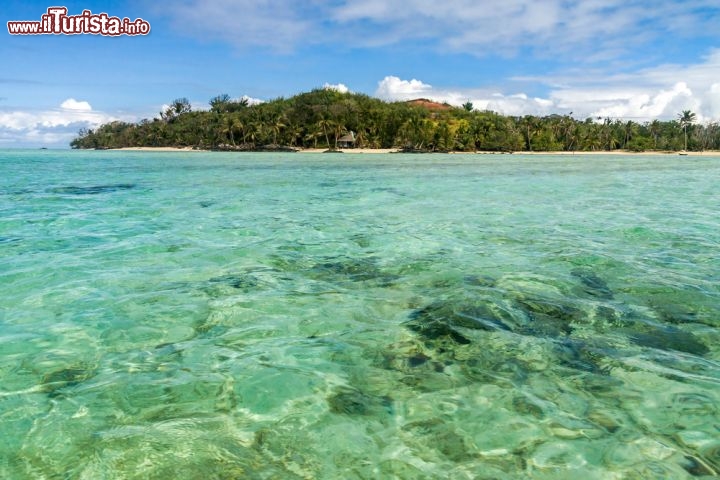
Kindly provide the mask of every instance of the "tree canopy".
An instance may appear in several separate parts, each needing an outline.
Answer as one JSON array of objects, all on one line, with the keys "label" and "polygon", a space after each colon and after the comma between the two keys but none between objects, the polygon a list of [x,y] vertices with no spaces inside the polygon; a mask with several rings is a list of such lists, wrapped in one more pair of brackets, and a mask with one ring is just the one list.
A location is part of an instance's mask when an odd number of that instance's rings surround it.
[{"label": "tree canopy", "polygon": [[72,148],[166,147],[191,147],[226,150],[257,150],[267,146],[301,148],[336,148],[339,138],[350,132],[355,132],[355,146],[367,148],[401,148],[411,151],[504,151],[607,151],[621,149],[636,151],[653,150],[666,151],[720,149],[720,128],[719,124],[693,125],[695,114],[685,110],[676,120],[639,123],[617,119],[590,118],[579,120],[567,115],[528,116],[516,117],[474,109],[469,101],[461,107],[425,102],[387,102],[359,93],[345,93],[327,89],[317,89],[289,98],[279,98],[265,103],[250,105],[246,99],[234,100],[226,93],[210,98],[208,111],[193,111],[187,98],[175,99],[156,119],[145,119],[137,123],[112,122],[91,130],[83,129],[71,143]]}]

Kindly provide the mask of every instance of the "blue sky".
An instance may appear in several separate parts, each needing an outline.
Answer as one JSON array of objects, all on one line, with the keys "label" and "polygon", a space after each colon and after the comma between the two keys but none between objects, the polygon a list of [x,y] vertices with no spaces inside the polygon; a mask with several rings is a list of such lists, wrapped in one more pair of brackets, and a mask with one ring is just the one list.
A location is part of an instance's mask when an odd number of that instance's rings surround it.
[{"label": "blue sky", "polygon": [[[78,129],[117,119],[129,121],[155,117],[163,105],[178,97],[188,97],[196,109],[207,108],[207,100],[220,93],[266,100],[329,85],[390,100],[424,97],[456,104],[471,100],[475,107],[512,115],[561,113],[578,117],[611,117],[640,121],[675,118],[679,111],[691,108],[702,122],[720,121],[720,4],[717,0],[441,0],[363,0],[233,0],[156,2],[149,0],[52,2],[3,0],[0,46],[0,147],[66,147]],[[56,3],[67,7],[69,14],[79,14],[85,9],[114,16],[145,19],[153,28],[148,36],[122,37],[46,35],[19,36],[7,34],[6,21],[37,20]]]}]

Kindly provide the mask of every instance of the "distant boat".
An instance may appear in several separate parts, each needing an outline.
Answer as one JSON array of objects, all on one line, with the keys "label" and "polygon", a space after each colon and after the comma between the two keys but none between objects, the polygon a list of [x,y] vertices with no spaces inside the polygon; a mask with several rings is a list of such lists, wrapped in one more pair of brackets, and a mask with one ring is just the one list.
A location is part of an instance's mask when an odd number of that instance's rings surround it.
[{"label": "distant boat", "polygon": [[41,150],[47,150],[47,147],[40,147]]},{"label": "distant boat", "polygon": [[679,152],[679,155],[682,156],[686,156],[689,154],[686,152]]}]

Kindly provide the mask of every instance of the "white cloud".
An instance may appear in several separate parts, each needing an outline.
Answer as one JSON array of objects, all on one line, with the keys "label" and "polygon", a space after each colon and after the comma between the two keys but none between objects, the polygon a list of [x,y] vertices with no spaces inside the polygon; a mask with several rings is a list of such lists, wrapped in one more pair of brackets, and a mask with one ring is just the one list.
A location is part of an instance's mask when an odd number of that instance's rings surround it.
[{"label": "white cloud", "polygon": [[664,119],[675,118],[680,110],[689,109],[694,111],[701,122],[720,120],[720,93],[717,88],[717,80],[720,76],[720,51],[713,51],[699,63],[688,65],[667,64],[627,74],[607,75],[597,78],[592,76],[568,75],[561,78],[548,79],[547,83],[561,83],[564,87],[552,89],[551,97],[558,106],[570,105],[591,116],[602,116],[619,117],[644,121],[657,118]]},{"label": "white cloud", "polygon": [[91,111],[93,109],[87,101],[78,101],[73,98],[69,98],[60,104],[60,108],[67,110],[87,111]]},{"label": "white cloud", "polygon": [[[652,94],[643,92],[620,99],[592,113],[592,116],[600,117],[642,119],[652,119],[667,116],[666,111],[678,112],[687,106],[688,100],[692,100],[693,94],[685,82],[679,82],[668,90],[661,90]],[[690,101],[696,105],[692,110],[696,110],[698,102]]]},{"label": "white cloud", "polygon": [[58,108],[42,110],[0,110],[0,140],[5,144],[30,145],[48,145],[67,146],[70,140],[75,137],[79,128],[94,128],[101,124],[120,119],[130,121],[136,120],[128,117],[122,118],[102,112],[94,111],[88,102],[68,98],[60,104]]},{"label": "white cloud", "polygon": [[427,94],[433,91],[433,87],[418,80],[414,79],[407,81],[394,76],[387,76],[379,82],[375,95],[381,99],[392,100],[407,100],[414,99]]},{"label": "white cloud", "polygon": [[431,86],[417,79],[403,80],[397,77],[386,77],[380,81],[375,93],[378,97],[390,100],[406,100],[423,96],[436,101],[458,106],[469,100],[479,110],[492,110],[503,114],[516,116],[523,115],[573,114],[575,118],[600,117],[630,119],[641,122],[657,119],[674,119],[681,110],[689,109],[697,114],[698,122],[720,121],[720,50],[711,53],[700,63],[692,65],[666,65],[624,74],[599,76],[594,73],[571,72],[561,76],[511,79],[511,83],[544,84],[550,88],[544,97],[531,97],[522,91],[509,93],[483,88],[452,88]]},{"label": "white cloud", "polygon": [[12,130],[26,130],[38,127],[44,127],[49,128],[69,125],[73,123],[86,123],[92,125],[96,125],[117,119],[102,112],[93,111],[89,103],[85,101],[78,101],[70,98],[61,103],[60,108],[52,109],[41,111],[0,111],[0,127]]},{"label": "white cloud", "polygon": [[716,0],[655,0],[650,7],[646,0],[486,0],[445,0],[438,2],[423,0],[404,0],[401,6],[386,0],[312,0],[308,2],[285,0],[264,1],[248,0],[179,0],[172,8],[158,7],[158,13],[170,16],[180,31],[204,38],[220,39],[241,48],[267,47],[276,51],[289,52],[312,44],[350,45],[354,48],[423,42],[422,49],[429,45],[438,49],[482,55],[500,53],[511,54],[523,48],[554,55],[560,54],[584,61],[604,61],[634,51],[641,45],[649,46],[668,37],[691,38],[712,30],[720,20],[720,10]]},{"label": "white cloud", "polygon": [[255,105],[260,104],[265,102],[265,101],[261,99],[255,98],[245,95],[244,95],[239,98],[242,100],[246,100],[248,103],[248,105]]},{"label": "white cloud", "polygon": [[484,89],[467,89],[437,88],[418,79],[403,80],[395,76],[386,76],[379,84],[374,96],[387,100],[410,100],[423,97],[437,102],[460,106],[468,101],[472,102],[475,110],[490,110],[507,115],[519,115],[530,114],[543,115],[552,113],[553,102],[547,99],[529,98],[526,94],[521,92],[510,95],[505,95],[496,91]]},{"label": "white cloud", "polygon": [[[720,83],[713,83],[707,91],[704,97],[704,101],[702,105],[704,111],[715,112],[720,112]],[[714,118],[720,118],[720,114],[717,115],[719,116]]]},{"label": "white cloud", "polygon": [[340,93],[346,93],[350,92],[350,91],[347,86],[341,83],[337,84],[330,84],[326,82],[323,86],[323,89],[328,90],[332,90],[336,91]]}]

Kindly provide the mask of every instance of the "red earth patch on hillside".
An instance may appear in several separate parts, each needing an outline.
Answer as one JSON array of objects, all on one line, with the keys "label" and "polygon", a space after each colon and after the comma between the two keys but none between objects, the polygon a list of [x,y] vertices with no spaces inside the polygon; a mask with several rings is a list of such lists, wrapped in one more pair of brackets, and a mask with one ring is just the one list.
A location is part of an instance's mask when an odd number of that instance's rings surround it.
[{"label": "red earth patch on hillside", "polygon": [[436,102],[423,98],[418,99],[410,100],[405,103],[407,103],[414,106],[418,106],[426,108],[430,110],[448,110],[454,107],[447,104],[443,104]]}]

